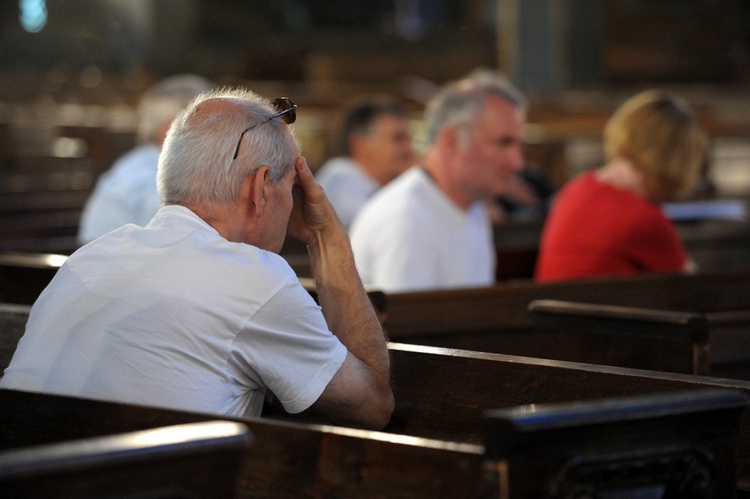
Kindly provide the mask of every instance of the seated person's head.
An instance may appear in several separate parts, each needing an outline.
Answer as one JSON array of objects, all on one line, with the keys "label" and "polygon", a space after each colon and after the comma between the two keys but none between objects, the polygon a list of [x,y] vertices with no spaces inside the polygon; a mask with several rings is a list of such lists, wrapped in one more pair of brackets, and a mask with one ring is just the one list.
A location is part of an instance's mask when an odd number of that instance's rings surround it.
[{"label": "seated person's head", "polygon": [[433,145],[443,127],[457,127],[467,130],[484,108],[487,96],[497,96],[523,111],[525,117],[526,99],[504,75],[497,71],[479,68],[464,78],[447,86],[429,102],[426,111],[427,141],[428,145]]},{"label": "seated person's head", "polygon": [[491,70],[477,70],[463,79],[445,86],[427,105],[425,117],[429,167],[432,174],[443,178],[443,187],[454,191],[449,196],[458,204],[465,207],[476,201],[489,201],[500,195],[505,194],[513,177],[522,170],[524,165],[523,146],[523,134],[526,118],[526,106],[524,97],[500,72]]},{"label": "seated person's head", "polygon": [[163,204],[176,204],[191,207],[200,206],[207,210],[221,211],[222,207],[235,203],[245,179],[267,165],[270,182],[276,184],[289,177],[299,153],[290,128],[283,123],[292,121],[290,113],[280,115],[265,99],[250,91],[238,89],[213,91],[196,98],[174,121],[166,139],[159,163],[157,183]]},{"label": "seated person's head", "polygon": [[607,123],[604,130],[604,149],[608,161],[618,157],[629,161],[636,170],[642,174],[647,197],[652,200],[658,202],[676,199],[689,194],[695,185],[706,156],[707,138],[688,106],[677,98],[661,91],[650,90],[635,95],[620,106]]},{"label": "seated person's head", "polygon": [[413,164],[415,159],[413,149],[408,117],[406,110],[400,103],[386,96],[361,98],[351,102],[346,109],[342,123],[338,147],[340,154],[351,157],[361,165],[383,185],[397,176]]}]

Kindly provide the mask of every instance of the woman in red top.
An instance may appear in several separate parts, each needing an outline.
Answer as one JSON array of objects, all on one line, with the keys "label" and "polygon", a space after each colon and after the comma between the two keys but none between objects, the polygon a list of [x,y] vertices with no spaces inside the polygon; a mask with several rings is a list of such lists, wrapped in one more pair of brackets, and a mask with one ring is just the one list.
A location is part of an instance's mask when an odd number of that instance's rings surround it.
[{"label": "woman in red top", "polygon": [[690,270],[692,264],[686,254],[681,240],[674,226],[661,211],[660,203],[681,197],[693,189],[706,154],[707,138],[688,107],[678,99],[663,92],[650,90],[641,93],[627,100],[609,120],[604,131],[604,145],[607,162],[603,167],[582,174],[571,180],[558,194],[543,229],[535,277],[542,281],[609,275],[623,275],[644,272]]}]

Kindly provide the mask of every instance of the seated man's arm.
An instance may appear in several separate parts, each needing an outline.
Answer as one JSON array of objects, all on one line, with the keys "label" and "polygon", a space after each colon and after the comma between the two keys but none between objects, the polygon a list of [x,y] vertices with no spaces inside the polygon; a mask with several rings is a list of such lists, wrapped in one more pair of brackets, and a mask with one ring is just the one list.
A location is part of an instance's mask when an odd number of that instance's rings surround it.
[{"label": "seated man's arm", "polygon": [[289,225],[290,234],[307,243],[320,304],[329,328],[349,350],[345,361],[314,405],[315,409],[321,411],[335,422],[380,429],[389,421],[394,405],[390,381],[390,361],[384,333],[357,273],[346,229],[336,216],[322,189],[316,184],[304,158],[300,158],[295,166],[299,179],[300,186],[295,196],[295,205]]}]

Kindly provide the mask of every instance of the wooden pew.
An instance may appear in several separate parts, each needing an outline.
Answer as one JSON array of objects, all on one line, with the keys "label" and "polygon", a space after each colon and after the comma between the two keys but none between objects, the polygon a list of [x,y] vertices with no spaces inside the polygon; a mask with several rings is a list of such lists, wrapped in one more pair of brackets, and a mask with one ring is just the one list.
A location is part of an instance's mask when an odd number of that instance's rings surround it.
[{"label": "wooden pew", "polygon": [[25,304],[30,305],[34,303],[38,297],[54,276],[61,265],[67,259],[67,255],[48,253],[0,252],[0,302],[5,303]]},{"label": "wooden pew", "polygon": [[[481,444],[482,429],[485,423],[482,415],[492,409],[555,403],[565,403],[652,394],[666,395],[671,392],[699,389],[736,389],[750,395],[750,382],[744,381],[584,364],[415,345],[390,343],[393,388],[396,399],[396,409],[385,431],[422,437]],[[750,414],[747,410],[743,415],[738,441],[737,476],[739,489],[750,491]],[[274,418],[290,418],[276,407],[267,414]],[[293,419],[311,422],[317,421],[313,415],[304,414]]]},{"label": "wooden pew", "polygon": [[[241,420],[253,433],[253,440],[240,471],[238,497],[504,497],[509,498],[548,497],[529,493],[549,490],[561,483],[564,487],[586,486],[591,490],[608,490],[615,476],[618,487],[640,487],[644,479],[668,486],[691,486],[698,476],[704,489],[715,493],[712,497],[732,497],[736,487],[734,451],[739,413],[746,407],[747,397],[736,390],[702,390],[596,402],[519,408],[490,414],[484,431],[488,445],[483,446],[334,427],[256,419]],[[217,416],[11,390],[0,390],[0,444],[18,449],[44,440],[67,441],[115,432],[211,419]],[[519,450],[543,442],[554,449],[529,461]],[[607,467],[608,472],[579,475],[579,468],[569,466],[583,459],[585,465]],[[674,473],[673,467],[702,458],[689,475]],[[606,438],[603,422],[617,430],[617,438]],[[528,421],[530,412],[545,419],[543,423]],[[640,460],[640,470],[634,470],[631,461]],[[204,472],[196,469],[194,478],[201,479]],[[227,421],[241,422],[233,418],[221,417]]]},{"label": "wooden pew", "polygon": [[[745,388],[743,381],[721,380],[718,384],[711,378],[673,375],[625,369],[629,376],[622,376],[622,371],[602,366],[566,363],[479,352],[474,352],[396,343],[390,342],[389,347],[392,360],[392,377],[397,398],[402,402],[393,417],[388,428],[395,433],[457,441],[481,443],[482,412],[490,409],[535,403],[566,402],[586,398],[593,399],[689,389],[705,385],[710,388]],[[16,345],[23,334],[30,307],[4,304],[0,308],[0,362],[0,371],[7,367]],[[592,393],[581,389],[587,385],[581,380],[594,375],[602,384],[601,388],[591,383]],[[543,386],[543,398],[535,391],[529,392],[528,384],[536,380]],[[268,410],[269,415],[287,416],[272,406]],[[679,380],[678,384],[662,380]],[[431,414],[427,420],[423,418],[423,414]],[[303,414],[303,418],[316,416]]]},{"label": "wooden pew", "polygon": [[[392,340],[397,341],[501,353],[685,373],[709,374],[710,364],[728,374],[730,365],[741,366],[745,349],[733,348],[747,335],[737,334],[737,330],[750,324],[750,314],[733,311],[731,328],[725,327],[709,341],[715,346],[710,350],[707,326],[695,312],[681,312],[685,309],[717,310],[723,308],[750,307],[750,271],[694,275],[657,275],[545,283],[518,282],[489,288],[384,295],[371,289],[369,294]],[[555,327],[540,327],[526,311],[533,300],[561,297],[583,301],[657,307],[675,310],[671,315],[672,331],[669,338],[657,338],[643,334],[643,323],[630,328],[605,328],[604,335],[595,335],[590,331],[583,335],[564,332]],[[13,303],[32,303],[65,258],[65,256],[8,254],[0,256],[0,300]],[[663,318],[657,326],[661,331],[668,324]],[[727,324],[727,312],[723,312],[722,324]],[[739,376],[741,371],[735,370],[733,375]]]},{"label": "wooden pew", "polygon": [[70,254],[78,248],[77,235],[80,220],[84,205],[90,194],[90,190],[73,189],[47,192],[31,191],[2,194],[0,198],[0,226],[2,230],[2,238],[0,238],[0,251],[19,251],[43,253],[59,253]]},{"label": "wooden pew", "polygon": [[[605,338],[608,332],[613,337],[618,337],[618,332],[625,331],[635,338],[644,338],[645,342],[638,344],[635,340],[629,343],[610,341],[600,347],[600,352],[611,355],[643,359],[643,363],[653,369],[687,373],[691,364],[693,373],[745,379],[750,379],[750,374],[747,363],[750,346],[750,310],[708,313],[687,313],[647,308],[605,305],[559,300],[534,300],[529,305],[529,310],[537,329],[558,332],[563,336],[583,337],[588,339]],[[659,345],[665,345],[665,349],[659,349]]]},{"label": "wooden pew", "polygon": [[[389,347],[392,358],[392,378],[397,407],[391,421],[385,430],[390,432],[473,443],[477,443],[484,422],[481,415],[490,409],[542,404],[593,400],[699,389],[738,389],[750,395],[750,382],[743,381],[539,359],[402,344],[391,343]],[[750,411],[744,411],[741,423],[737,449],[737,479],[739,488],[750,492]]]},{"label": "wooden pew", "polygon": [[[545,283],[518,281],[492,287],[393,294],[386,294],[384,325],[393,341],[481,351],[586,362],[595,360],[586,356],[586,348],[594,353],[613,341],[615,331],[624,337],[633,336],[643,345],[647,339],[636,331],[624,329],[613,330],[603,339],[574,338],[570,335],[560,335],[552,329],[544,330],[536,327],[527,309],[533,300],[552,299],[669,310],[682,313],[690,332],[681,341],[696,354],[688,358],[688,363],[674,364],[669,371],[705,373],[705,360],[702,356],[710,339],[699,333],[698,318],[691,314],[750,310],[750,270],[695,274],[655,274],[615,278],[596,278]],[[722,342],[719,337],[711,354],[721,359]],[[738,327],[744,314],[735,312],[734,327]],[[627,364],[632,367],[649,367],[645,364]]]},{"label": "wooden pew", "polygon": [[[238,498],[279,497],[481,497],[483,474],[483,446],[414,438],[384,433],[329,426],[310,425],[259,418],[243,420],[221,416],[221,420],[245,423],[252,433],[253,442],[240,471]],[[0,390],[0,444],[7,445],[9,439],[14,448],[54,441],[68,440],[216,419],[216,415],[194,413],[10,390]]]},{"label": "wooden pew", "polygon": [[[490,409],[578,401],[591,401],[626,396],[658,394],[659,398],[673,392],[726,389],[750,393],[750,383],[737,381],[634,370],[402,344],[390,343],[393,385],[397,404],[392,420],[385,429],[387,433],[431,440],[427,442],[379,435],[376,442],[357,440],[354,436],[367,434],[348,429],[327,430],[325,435],[318,434],[308,427],[303,436],[294,436],[294,429],[273,431],[274,435],[280,432],[289,440],[287,445],[261,440],[264,456],[272,460],[276,454],[289,467],[277,472],[283,474],[299,467],[308,480],[317,473],[313,457],[324,447],[347,462],[363,465],[345,476],[357,477],[359,490],[392,492],[402,487],[412,494],[439,495],[442,490],[471,498],[481,485],[475,479],[482,465],[482,451],[480,447],[484,441],[484,413]],[[79,421],[97,421],[97,428],[106,433],[124,431],[118,424],[123,416],[107,412],[93,416],[89,413],[58,409],[65,417],[53,417],[49,411],[55,411],[51,403],[27,402],[20,408],[7,393],[0,396],[0,436],[9,434],[3,429],[8,420],[2,413],[21,414],[33,409],[34,417],[73,438],[91,437],[89,427]],[[750,490],[750,415],[741,420],[737,467],[738,487]],[[409,477],[392,478],[387,480],[391,485],[368,481],[399,469],[408,469]],[[162,420],[143,416],[153,426],[191,422],[196,419]],[[281,452],[280,448],[306,449],[298,462]],[[31,426],[12,434],[44,437],[38,428]],[[272,405],[267,413],[273,418],[288,418]],[[454,484],[468,481],[476,488],[456,490]],[[322,422],[312,414],[302,414],[299,421]],[[451,472],[441,471],[438,478],[426,478],[436,474],[431,466],[446,467]],[[19,338],[23,330],[13,332],[10,327],[0,332]],[[418,477],[429,482],[415,487],[410,477]],[[404,443],[395,450],[385,448],[392,441]],[[402,463],[425,463],[419,469]],[[270,474],[266,486],[279,476]],[[385,463],[373,463],[375,457],[384,459]],[[258,427],[251,425],[251,429],[258,438]],[[367,458],[351,452],[364,452]],[[357,443],[346,443],[347,436]],[[338,464],[325,461],[335,469]],[[351,451],[348,445],[360,450]]]},{"label": "wooden pew", "polygon": [[[731,442],[725,440],[721,445],[731,447],[722,452],[701,450],[702,442],[715,429],[706,427],[701,417],[686,418],[673,412],[678,408],[688,409],[697,402],[688,392],[660,400],[660,395],[643,398],[625,398],[596,403],[540,406],[489,411],[485,452],[488,468],[497,473],[501,498],[511,491],[524,497],[612,497],[684,497],[734,497],[733,479],[705,481],[716,469],[731,470],[734,463],[717,461],[718,456],[732,455]],[[720,406],[741,403],[742,395],[732,402],[719,392],[709,401],[712,392],[706,391],[703,402],[721,412]],[[636,443],[623,437],[623,432],[632,432],[635,426],[640,429]],[[734,426],[737,416],[730,416],[723,421],[715,420],[716,424]],[[674,451],[686,443],[682,438],[686,430],[689,452]],[[565,463],[552,471],[548,464],[552,461]],[[658,419],[660,424],[647,424],[652,417]],[[505,431],[509,427],[514,429],[514,434],[508,436]],[[605,456],[600,453],[603,446],[610,452]],[[662,417],[671,411],[673,417]]]},{"label": "wooden pew", "polygon": [[241,462],[251,442],[251,434],[244,424],[226,421],[206,421],[62,442],[28,446],[0,451],[0,496],[18,499],[48,497],[62,498],[145,497],[235,498]]},{"label": "wooden pew", "polygon": [[[534,321],[535,329],[550,334],[550,343],[546,357],[555,356],[554,349],[565,349],[566,353],[557,353],[562,357],[580,357],[580,361],[609,365],[702,375],[717,374],[711,365],[711,351],[709,339],[709,325],[704,314],[696,313],[666,311],[642,308],[587,304],[557,300],[534,300],[529,305],[529,312]],[[566,351],[576,348],[576,352]]]}]

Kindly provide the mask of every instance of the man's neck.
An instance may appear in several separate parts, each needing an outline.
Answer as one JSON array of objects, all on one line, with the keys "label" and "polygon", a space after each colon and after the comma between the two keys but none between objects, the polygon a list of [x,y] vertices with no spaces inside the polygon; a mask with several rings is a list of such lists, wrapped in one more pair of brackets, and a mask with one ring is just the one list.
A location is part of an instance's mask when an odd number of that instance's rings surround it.
[{"label": "man's neck", "polygon": [[468,195],[460,188],[457,182],[452,181],[447,173],[449,169],[439,162],[438,158],[432,157],[429,153],[422,162],[421,167],[445,196],[449,199],[460,209],[465,211],[477,201]]}]

